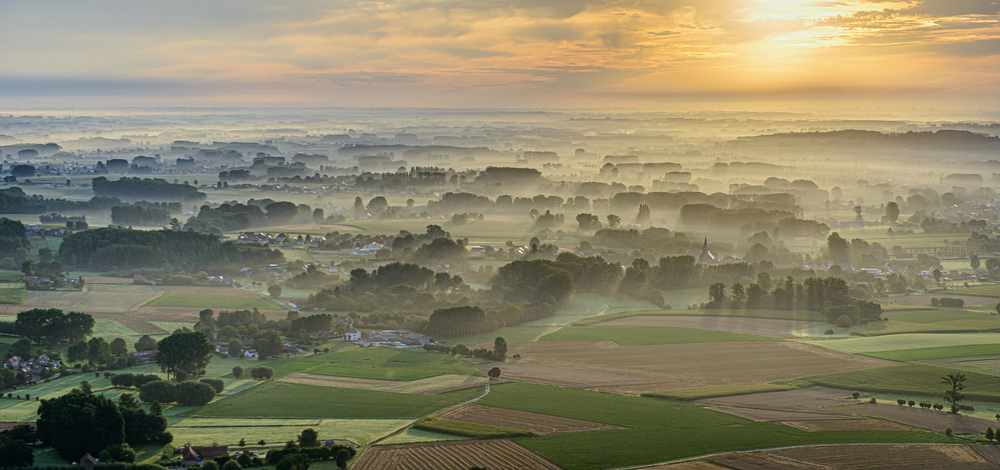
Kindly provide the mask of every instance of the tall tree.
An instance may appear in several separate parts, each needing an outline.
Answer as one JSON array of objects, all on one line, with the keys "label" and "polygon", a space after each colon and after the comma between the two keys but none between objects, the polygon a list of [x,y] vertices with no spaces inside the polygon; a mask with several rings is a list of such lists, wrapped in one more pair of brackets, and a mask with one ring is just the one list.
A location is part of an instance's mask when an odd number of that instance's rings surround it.
[{"label": "tall tree", "polygon": [[898,204],[894,201],[886,204],[885,211],[886,220],[890,223],[894,223],[897,221],[900,214],[900,208]]},{"label": "tall tree", "polygon": [[970,264],[971,268],[975,271],[978,270],[981,265],[981,261],[977,255],[974,254],[970,256]]},{"label": "tall tree", "polygon": [[125,340],[121,338],[115,338],[110,344],[110,351],[112,355],[117,356],[124,356],[128,351],[127,344]]},{"label": "tall tree", "polygon": [[951,372],[941,378],[941,384],[950,387],[944,391],[943,398],[946,402],[951,403],[951,414],[957,414],[959,410],[959,402],[966,397],[961,391],[965,388],[966,377],[964,373],[956,372]]},{"label": "tall tree", "polygon": [[181,370],[196,376],[201,375],[211,359],[211,354],[215,349],[202,332],[179,332],[171,335],[159,342],[158,347],[157,359],[161,368],[169,375]]}]

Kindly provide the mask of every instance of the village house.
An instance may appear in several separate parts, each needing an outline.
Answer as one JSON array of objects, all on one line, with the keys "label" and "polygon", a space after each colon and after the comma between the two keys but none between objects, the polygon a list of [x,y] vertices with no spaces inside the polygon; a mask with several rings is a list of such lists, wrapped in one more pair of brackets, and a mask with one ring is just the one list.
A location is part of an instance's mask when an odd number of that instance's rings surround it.
[{"label": "village house", "polygon": [[254,349],[251,349],[244,351],[244,357],[247,358],[257,358],[259,357],[258,352]]},{"label": "village house", "polygon": [[126,353],[135,359],[135,364],[142,364],[151,362],[155,361],[157,351],[153,350],[148,351],[130,352]]},{"label": "village house", "polygon": [[181,459],[182,465],[186,467],[195,466],[202,466],[205,461],[213,460],[215,457],[229,456],[228,446],[198,447],[194,447],[187,445],[177,450],[181,453]]}]

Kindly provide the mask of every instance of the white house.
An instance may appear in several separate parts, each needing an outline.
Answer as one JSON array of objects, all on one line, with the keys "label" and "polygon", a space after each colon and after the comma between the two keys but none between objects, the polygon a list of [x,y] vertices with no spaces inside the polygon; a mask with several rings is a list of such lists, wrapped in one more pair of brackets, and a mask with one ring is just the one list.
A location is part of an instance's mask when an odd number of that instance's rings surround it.
[{"label": "white house", "polygon": [[256,350],[254,349],[251,349],[244,351],[244,356],[247,358],[258,358],[258,354]]},{"label": "white house", "polygon": [[349,342],[358,341],[361,339],[361,333],[356,329],[352,327],[348,329],[345,335],[345,340]]}]

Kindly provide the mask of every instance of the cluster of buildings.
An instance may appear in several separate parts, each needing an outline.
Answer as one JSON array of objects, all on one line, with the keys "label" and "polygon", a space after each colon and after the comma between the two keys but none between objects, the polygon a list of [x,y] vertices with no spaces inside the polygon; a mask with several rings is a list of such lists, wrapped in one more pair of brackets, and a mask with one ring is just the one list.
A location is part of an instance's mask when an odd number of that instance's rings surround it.
[{"label": "cluster of buildings", "polygon": [[252,243],[273,245],[294,246],[308,246],[317,247],[326,241],[326,238],[321,236],[314,237],[307,235],[290,236],[284,233],[280,233],[276,235],[261,233],[254,234],[241,234],[235,241],[238,243]]},{"label": "cluster of buildings", "polygon": [[[300,353],[304,350],[292,345],[288,340],[282,340],[282,353]],[[242,354],[243,358],[254,359],[259,358],[260,355],[256,349],[243,349]],[[229,346],[220,343],[216,343],[216,352],[223,355],[229,355]]]},{"label": "cluster of buildings", "polygon": [[39,377],[46,368],[55,373],[62,368],[60,361],[55,361],[45,354],[42,354],[37,357],[30,359],[23,359],[17,356],[13,356],[4,362],[3,367],[31,377]]},{"label": "cluster of buildings", "polygon": [[362,347],[375,347],[380,346],[396,348],[421,347],[425,344],[434,342],[434,338],[429,336],[405,330],[389,330],[366,332],[359,333],[352,328],[359,338],[355,340],[346,339]]},{"label": "cluster of buildings", "polygon": [[25,227],[25,232],[26,236],[30,237],[41,236],[53,236],[57,237],[63,235],[63,230],[58,228],[41,229],[38,224],[27,224]]}]

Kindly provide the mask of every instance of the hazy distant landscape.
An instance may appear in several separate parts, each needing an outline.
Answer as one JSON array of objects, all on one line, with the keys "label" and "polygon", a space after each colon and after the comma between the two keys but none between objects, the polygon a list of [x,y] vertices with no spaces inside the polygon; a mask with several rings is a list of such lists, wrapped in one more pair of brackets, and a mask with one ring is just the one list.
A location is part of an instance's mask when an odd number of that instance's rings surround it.
[{"label": "hazy distant landscape", "polygon": [[441,2],[423,0],[327,2],[94,2],[51,5],[0,0],[0,360],[0,469],[167,470],[384,470],[658,469],[665,470],[999,468],[1000,450],[1000,8],[995,1],[807,2],[792,0]]}]

